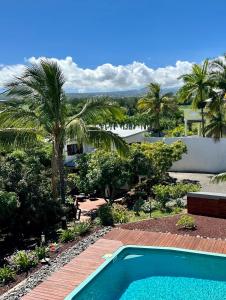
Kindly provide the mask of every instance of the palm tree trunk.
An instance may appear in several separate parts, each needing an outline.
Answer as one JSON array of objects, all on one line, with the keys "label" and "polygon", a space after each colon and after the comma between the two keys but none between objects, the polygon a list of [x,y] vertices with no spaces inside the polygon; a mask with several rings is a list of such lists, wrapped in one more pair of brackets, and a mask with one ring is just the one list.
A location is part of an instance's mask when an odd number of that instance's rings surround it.
[{"label": "palm tree trunk", "polygon": [[60,143],[59,147],[58,160],[59,175],[59,179],[60,193],[61,201],[64,205],[66,198],[66,190],[65,177],[64,164],[63,151],[63,147],[64,147],[63,143]]},{"label": "palm tree trunk", "polygon": [[202,136],[205,137],[205,131],[204,122],[205,124],[204,117],[204,109],[202,106],[201,111],[201,118],[202,122],[201,120],[202,126]]},{"label": "palm tree trunk", "polygon": [[51,182],[52,180],[52,191],[53,199],[56,201],[58,197],[58,173],[57,162],[57,158],[55,150],[55,140],[53,143],[52,157],[51,161],[52,175]]}]

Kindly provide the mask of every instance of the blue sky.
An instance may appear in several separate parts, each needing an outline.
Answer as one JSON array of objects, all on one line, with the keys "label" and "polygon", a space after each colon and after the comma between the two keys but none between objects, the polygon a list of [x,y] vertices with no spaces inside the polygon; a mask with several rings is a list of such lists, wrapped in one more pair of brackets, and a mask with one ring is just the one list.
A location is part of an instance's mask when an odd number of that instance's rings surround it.
[{"label": "blue sky", "polygon": [[[92,71],[102,66],[101,73],[105,64],[110,64],[115,67],[130,65],[134,68],[133,61],[144,63],[146,68],[153,70],[175,65],[177,61],[188,62],[201,62],[204,58],[222,55],[226,50],[226,25],[225,20],[226,0],[192,0],[186,1],[170,0],[44,0],[33,1],[29,0],[8,0],[0,2],[0,36],[1,40],[0,49],[0,72],[4,69],[22,65],[32,57],[38,58],[44,56],[64,60],[68,57],[84,72],[85,68]],[[88,82],[80,84],[76,78],[76,84],[67,87],[77,90],[92,90]],[[136,88],[144,83],[139,80],[130,84],[119,85],[118,89]],[[104,82],[103,87],[95,85],[93,89],[117,89],[117,86],[108,85]],[[2,77],[7,73],[0,74],[0,86]],[[148,79],[152,79],[149,74]]]}]

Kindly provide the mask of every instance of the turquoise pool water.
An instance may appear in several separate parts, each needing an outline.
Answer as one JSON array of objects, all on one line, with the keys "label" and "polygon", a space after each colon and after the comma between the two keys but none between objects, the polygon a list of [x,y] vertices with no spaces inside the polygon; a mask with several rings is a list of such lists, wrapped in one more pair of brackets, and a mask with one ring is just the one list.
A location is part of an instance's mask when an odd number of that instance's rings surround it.
[{"label": "turquoise pool water", "polygon": [[73,291],[65,300],[148,300],[226,300],[226,257],[222,255],[212,255],[204,253],[180,250],[176,249],[171,249],[144,247],[124,247],[119,251],[108,261],[104,264],[80,286]]}]

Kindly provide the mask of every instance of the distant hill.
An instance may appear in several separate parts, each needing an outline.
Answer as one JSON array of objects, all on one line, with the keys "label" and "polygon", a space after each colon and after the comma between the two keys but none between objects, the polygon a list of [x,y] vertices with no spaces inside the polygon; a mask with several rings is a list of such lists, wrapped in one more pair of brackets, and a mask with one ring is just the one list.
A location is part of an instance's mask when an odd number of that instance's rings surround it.
[{"label": "distant hill", "polygon": [[[67,96],[72,99],[81,98],[97,97],[106,96],[115,98],[132,97],[139,97],[144,96],[147,91],[146,87],[141,89],[137,89],[124,91],[103,92],[99,92],[81,93],[67,93]],[[169,92],[175,93],[177,90],[177,88],[164,88],[163,91],[164,93]],[[0,94],[0,101],[5,100],[6,98],[6,96]]]},{"label": "distant hill", "polygon": [[[144,95],[147,91],[146,87],[141,89],[137,89],[124,91],[103,92],[99,92],[81,93],[67,93],[67,95],[71,98],[82,98],[95,97],[106,96],[115,98],[128,97],[140,97]],[[163,91],[164,93],[169,92],[175,93],[177,90],[177,88],[164,88]]]}]

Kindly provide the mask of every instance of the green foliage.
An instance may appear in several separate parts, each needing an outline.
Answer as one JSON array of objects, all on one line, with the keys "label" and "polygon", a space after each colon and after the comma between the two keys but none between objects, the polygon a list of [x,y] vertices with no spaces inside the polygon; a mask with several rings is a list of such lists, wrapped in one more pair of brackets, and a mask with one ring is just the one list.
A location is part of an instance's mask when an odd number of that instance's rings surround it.
[{"label": "green foliage", "polygon": [[[165,131],[165,136],[168,137],[180,137],[185,136],[185,129],[184,125],[181,124],[181,125],[176,126],[175,128],[171,129]],[[188,131],[187,134],[188,136],[192,135],[197,134],[197,130],[190,130],[192,131]]]},{"label": "green foliage", "polygon": [[156,201],[159,203],[162,209],[165,209],[166,207],[167,201],[168,203],[171,199],[170,198],[170,190],[169,186],[160,184],[159,185],[155,185],[153,188],[153,193],[154,191]]},{"label": "green foliage", "polygon": [[200,188],[200,186],[195,184],[189,184],[177,183],[179,184],[171,185],[161,185],[163,184],[155,185],[153,188],[153,193],[154,191],[156,201],[159,203],[162,209],[165,209],[168,202],[172,200],[177,200],[182,198],[189,192],[195,192],[199,190]]},{"label": "green foliage", "polygon": [[97,190],[103,195],[107,197],[111,201],[113,200],[117,192],[123,185],[129,181],[130,177],[129,169],[127,159],[120,157],[117,153],[111,152],[107,152],[102,150],[98,150],[94,152],[82,156],[79,161],[79,176],[77,179],[77,183],[78,187],[81,192],[93,192],[93,190]]},{"label": "green foliage", "polygon": [[114,223],[113,215],[112,210],[112,206],[110,204],[106,204],[102,206],[101,206],[98,211],[98,216],[100,219],[102,225],[107,226],[112,226]]},{"label": "green foliage", "polygon": [[62,230],[60,233],[59,237],[61,242],[64,243],[68,243],[69,241],[73,241],[75,239],[76,235],[73,229],[64,229],[66,230]]},{"label": "green foliage", "polygon": [[15,274],[14,270],[13,270],[9,267],[4,265],[4,266],[0,268],[0,284],[7,284],[9,282],[14,280]]},{"label": "green foliage", "polygon": [[7,227],[7,226],[9,222],[14,216],[18,206],[17,196],[16,193],[12,192],[2,191],[0,189],[0,227],[2,228]]},{"label": "green foliage", "polygon": [[191,184],[177,183],[177,184],[169,186],[170,191],[170,195],[171,199],[179,199],[184,197],[189,192],[198,192],[200,189],[200,185],[196,184]]},{"label": "green foliage", "polygon": [[179,228],[193,230],[196,228],[195,220],[192,216],[184,215],[183,216],[182,215],[176,224]]},{"label": "green foliage", "polygon": [[139,215],[140,210],[141,211],[144,204],[144,200],[141,198],[140,198],[136,200],[134,205],[133,208],[133,212],[134,210],[136,214]]},{"label": "green foliage", "polygon": [[78,223],[74,226],[73,230],[76,235],[82,236],[89,232],[91,229],[91,223],[89,222],[80,222]]},{"label": "green foliage", "polygon": [[213,83],[211,79],[211,77],[208,71],[209,64],[208,60],[205,60],[203,64],[201,65],[194,64],[192,68],[192,72],[188,74],[185,74],[180,77],[180,79],[183,79],[184,84],[180,89],[178,92],[178,97],[182,103],[183,102],[188,100],[192,100],[192,107],[196,109],[201,109],[202,121],[202,133],[204,137],[205,135],[204,120],[204,108],[206,104],[206,99],[208,99],[211,88]]},{"label": "green foliage", "polygon": [[112,212],[114,223],[127,223],[129,220],[128,212],[126,208],[122,205],[118,204],[113,204],[112,208]]},{"label": "green foliage", "polygon": [[38,246],[40,247],[36,247],[35,250],[35,254],[39,261],[40,260],[41,260],[47,257],[49,253],[49,249],[47,247],[43,246]]},{"label": "green foliage", "polygon": [[166,94],[162,94],[161,91],[161,87],[159,84],[155,83],[150,83],[148,86],[148,93],[142,98],[138,101],[138,109],[142,111],[144,115],[145,114],[146,114],[152,118],[150,118],[150,122],[149,124],[152,130],[158,134],[158,136],[161,136],[161,126],[160,121],[162,117],[169,117],[175,115],[175,114],[178,110],[178,106],[172,94],[168,93]]},{"label": "green foliage", "polygon": [[53,200],[51,192],[51,174],[49,154],[46,149],[40,148],[41,149],[33,148],[32,150],[20,151],[19,150],[0,156],[0,223],[6,227],[6,229],[18,235],[22,233],[31,234],[39,234],[44,230],[46,230],[60,219],[61,213],[60,203]]},{"label": "green foliage", "polygon": [[150,161],[152,168],[153,173],[155,177],[163,179],[166,175],[166,173],[170,168],[172,166],[173,162],[180,160],[182,158],[182,154],[186,153],[187,149],[185,144],[181,141],[177,141],[169,145],[163,142],[149,143],[145,143],[138,145],[133,145],[131,146],[141,151]]},{"label": "green foliage", "polygon": [[10,258],[10,260],[13,265],[18,272],[26,272],[33,267],[34,267],[37,265],[38,261],[36,255],[34,251],[26,251],[23,250],[19,251]]},{"label": "green foliage", "polygon": [[149,200],[145,201],[144,201],[141,207],[141,210],[146,213],[149,213],[149,215],[152,210],[152,208],[151,201]]}]

